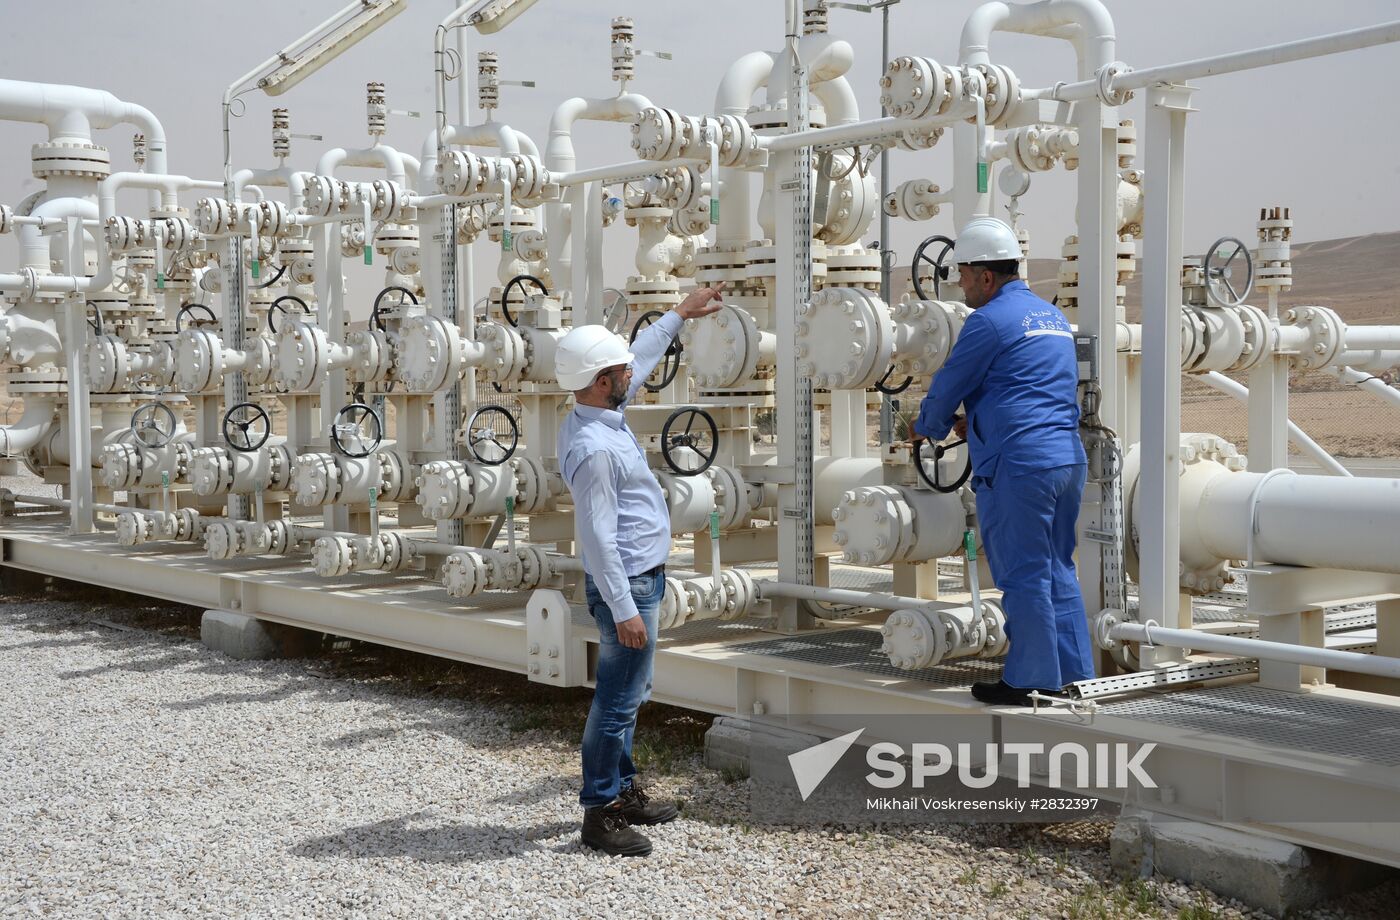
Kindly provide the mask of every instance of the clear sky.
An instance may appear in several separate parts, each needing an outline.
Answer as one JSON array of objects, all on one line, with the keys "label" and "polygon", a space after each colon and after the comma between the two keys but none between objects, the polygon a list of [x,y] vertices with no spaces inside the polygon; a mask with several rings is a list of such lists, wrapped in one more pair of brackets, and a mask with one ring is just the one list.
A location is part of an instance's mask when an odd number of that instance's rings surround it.
[{"label": "clear sky", "polygon": [[[1291,206],[1298,240],[1326,239],[1396,229],[1400,202],[1400,129],[1393,89],[1400,72],[1400,46],[1392,45],[1264,70],[1201,80],[1187,131],[1187,249],[1196,251],[1226,233],[1249,239],[1260,206]],[[95,86],[151,108],[167,127],[172,172],[218,179],[221,161],[219,98],[225,85],[330,14],[341,0],[244,0],[220,5],[203,0],[4,0],[0,77]],[[498,118],[532,136],[543,149],[550,113],[565,97],[614,95],[609,64],[609,21],[618,14],[636,19],[637,47],[672,52],[673,62],[641,59],[631,88],[661,105],[696,114],[712,111],[715,88],[728,64],[743,53],[781,47],[783,4],[775,0],[616,0],[542,0],[499,36],[469,35],[468,67],[474,79],[476,51],[497,50],[503,79],[535,79],[538,89],[503,87]],[[236,167],[271,167],[270,109],[290,107],[293,132],[324,134],[325,142],[294,140],[291,165],[310,170],[325,147],[366,145],[364,82],[384,81],[391,108],[423,111],[423,119],[392,118],[386,142],[416,155],[432,122],[432,29],[454,6],[449,0],[410,0],[407,11],[299,86],[277,99],[249,93],[246,116],[233,124]],[[1400,15],[1396,0],[1339,0],[1327,4],[1265,0],[1110,0],[1123,62],[1144,67],[1379,23]],[[891,55],[916,54],[955,63],[959,32],[974,0],[906,0],[892,10]],[[1038,177],[1022,203],[1035,257],[1054,257],[1073,226],[1074,176],[1061,170]],[[1074,79],[1073,52],[1063,42],[1000,34],[993,42],[993,59],[1010,66],[1027,86]],[[879,115],[880,16],[833,10],[830,30],[855,45],[857,57],[850,79],[867,118]],[[39,185],[30,175],[29,147],[46,136],[43,126],[0,122],[0,202],[15,204]],[[575,135],[580,167],[633,158],[625,126],[581,123]],[[949,187],[952,145],[948,136],[933,152],[892,154],[891,184],[921,175]],[[636,234],[619,221],[607,234],[608,283],[620,286],[630,269]],[[950,208],[930,223],[895,222],[893,240],[903,263],[919,240],[933,233],[954,234]],[[98,141],[111,148],[114,168],[130,168],[130,129],[99,132]],[[0,239],[0,267],[15,264],[13,237]],[[1122,110],[1141,123],[1141,97]],[[493,259],[482,252],[477,271],[492,274]]]}]

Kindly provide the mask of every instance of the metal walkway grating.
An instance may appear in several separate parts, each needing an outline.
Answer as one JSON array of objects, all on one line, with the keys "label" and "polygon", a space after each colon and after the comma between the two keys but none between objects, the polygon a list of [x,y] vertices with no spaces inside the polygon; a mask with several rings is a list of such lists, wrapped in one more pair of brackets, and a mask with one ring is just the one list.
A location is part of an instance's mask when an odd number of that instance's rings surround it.
[{"label": "metal walkway grating", "polygon": [[1312,751],[1400,768],[1400,711],[1318,694],[1295,694],[1253,686],[1236,686],[1200,690],[1101,704],[1101,714],[1126,717],[1159,724],[1300,751]]},{"label": "metal walkway grating", "polygon": [[905,670],[894,667],[880,650],[881,637],[878,631],[867,629],[842,629],[817,634],[783,637],[749,643],[734,647],[734,651],[826,666],[838,670],[852,670],[891,678],[923,681],[945,687],[969,686],[974,681],[996,679],[1001,671],[1003,658],[962,660],[940,666],[916,670]]}]

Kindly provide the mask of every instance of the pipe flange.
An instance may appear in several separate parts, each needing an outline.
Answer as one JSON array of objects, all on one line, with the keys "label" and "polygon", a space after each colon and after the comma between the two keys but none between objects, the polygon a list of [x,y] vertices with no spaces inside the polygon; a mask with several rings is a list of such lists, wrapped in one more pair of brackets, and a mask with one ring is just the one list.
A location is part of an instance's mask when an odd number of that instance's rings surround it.
[{"label": "pipe flange", "polygon": [[1104,105],[1117,107],[1123,105],[1134,97],[1134,91],[1126,89],[1115,90],[1112,85],[1114,80],[1121,75],[1131,72],[1133,68],[1121,62],[1116,61],[1105,65],[1096,72],[1097,94],[1099,99]]},{"label": "pipe flange", "polygon": [[880,104],[897,118],[914,119],[945,113],[952,101],[961,97],[962,83],[960,74],[928,58],[902,55],[891,62],[879,82],[881,89]]},{"label": "pipe flange", "polygon": [[883,640],[880,651],[888,655],[892,665],[903,670],[915,670],[929,667],[940,662],[947,651],[943,625],[931,621],[922,610],[910,609],[893,612],[880,630]]},{"label": "pipe flange", "polygon": [[681,330],[681,339],[689,359],[689,373],[699,386],[709,389],[734,387],[754,378],[760,358],[760,331],[751,314],[742,308],[727,303],[720,311],[708,317],[686,321]]},{"label": "pipe flange", "polygon": [[315,507],[334,503],[340,496],[342,488],[341,472],[335,456],[327,453],[311,453],[297,456],[291,474],[294,499],[297,504],[307,507]]},{"label": "pipe flange", "polygon": [[488,570],[488,584],[492,589],[511,590],[518,590],[523,586],[524,578],[524,568],[518,556],[505,553],[501,553],[491,557],[487,562]]},{"label": "pipe flange", "polygon": [[329,341],[325,331],[311,324],[289,319],[283,321],[275,337],[275,368],[272,375],[274,381],[279,388],[289,392],[307,392],[319,386],[324,380],[329,368],[328,363]]},{"label": "pipe flange", "polygon": [[46,179],[55,176],[67,176],[91,179],[104,179],[111,175],[111,160],[109,151],[106,147],[82,141],[70,140],[48,142],[33,145],[31,149],[32,172],[35,178]]},{"label": "pipe flange", "polygon": [[378,330],[369,329],[350,333],[347,337],[347,344],[354,351],[355,359],[350,368],[352,379],[358,382],[379,382],[389,378],[393,365],[393,346],[387,334]]},{"label": "pipe flange", "polygon": [[799,305],[796,327],[797,373],[812,380],[814,386],[827,389],[864,389],[873,385],[888,368],[895,341],[894,329],[887,306],[874,294],[859,288],[831,287],[814,294],[810,303]]},{"label": "pipe flange", "polygon": [[126,388],[130,366],[126,344],[115,334],[106,334],[97,338],[87,348],[87,365],[90,383],[94,392],[105,393],[113,393]]},{"label": "pipe flange", "polygon": [[182,391],[197,393],[213,389],[221,385],[223,380],[224,354],[222,343],[218,335],[207,329],[190,327],[177,334],[173,347],[176,386]]},{"label": "pipe flange", "polygon": [[667,576],[661,603],[658,610],[658,630],[670,629],[683,624],[689,618],[691,611],[685,586],[681,580]]},{"label": "pipe flange", "polygon": [[326,578],[343,576],[352,571],[359,556],[359,552],[356,547],[349,539],[337,536],[324,536],[316,540],[311,553],[313,568],[317,576]]},{"label": "pipe flange", "polygon": [[1294,307],[1285,313],[1284,320],[1307,333],[1308,341],[1293,357],[1294,366],[1302,370],[1311,370],[1331,365],[1344,349],[1345,324],[1333,310],[1319,306]]},{"label": "pipe flange", "polygon": [[894,486],[873,486],[844,492],[841,503],[831,512],[835,527],[832,539],[843,550],[845,562],[869,566],[882,565],[901,559],[913,543],[914,516],[912,510]]},{"label": "pipe flange", "polygon": [[1116,649],[1121,644],[1119,640],[1111,636],[1111,631],[1124,619],[1122,611],[1111,608],[1107,608],[1100,611],[1095,618],[1093,626],[1094,638],[1100,648],[1109,651]]},{"label": "pipe flange", "polygon": [[481,592],[486,586],[488,573],[487,563],[481,554],[474,552],[457,552],[446,557],[440,569],[439,576],[441,582],[449,595],[456,598],[469,597]]},{"label": "pipe flange", "polygon": [[117,543],[122,546],[133,546],[142,544],[151,540],[154,534],[154,520],[148,516],[132,512],[123,512],[117,516],[116,525]]},{"label": "pipe flange", "polygon": [[1005,654],[1009,646],[1009,638],[1006,632],[1004,611],[999,601],[983,598],[982,625],[985,635],[985,639],[979,657],[997,657]]},{"label": "pipe flange", "polygon": [[907,297],[892,311],[892,319],[895,327],[894,370],[892,377],[903,376],[923,377],[931,375],[941,368],[950,354],[970,310],[961,303],[917,300]]},{"label": "pipe flange", "polygon": [[1021,93],[1019,80],[1009,68],[995,64],[985,63],[973,66],[982,76],[982,84],[985,89],[984,98],[986,123],[990,125],[999,125],[1021,100]]},{"label": "pipe flange", "polygon": [[410,392],[425,393],[437,392],[450,383],[455,382],[461,373],[461,349],[460,337],[455,326],[436,316],[418,315],[402,320],[396,351],[398,377]]},{"label": "pipe flange", "polygon": [[209,496],[226,493],[231,490],[233,483],[233,467],[229,451],[223,447],[206,447],[195,449],[191,458],[189,480],[195,494],[201,496]]},{"label": "pipe flange", "polygon": [[474,498],[473,478],[468,467],[460,461],[436,460],[424,464],[414,482],[416,489],[415,502],[421,506],[424,517],[434,521],[462,518],[470,513]]},{"label": "pipe flange", "polygon": [[216,522],[209,525],[205,532],[205,544],[207,553],[211,559],[220,561],[232,559],[241,553],[242,545],[242,537],[238,529],[231,522]]}]

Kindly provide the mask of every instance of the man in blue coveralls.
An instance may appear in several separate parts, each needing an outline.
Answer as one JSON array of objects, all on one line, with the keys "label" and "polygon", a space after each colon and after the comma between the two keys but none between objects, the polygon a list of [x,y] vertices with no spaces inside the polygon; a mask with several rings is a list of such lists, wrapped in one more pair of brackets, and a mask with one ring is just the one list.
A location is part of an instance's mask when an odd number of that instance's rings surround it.
[{"label": "man in blue coveralls", "polygon": [[[944,366],[934,377],[912,428],[912,440],[942,441],[954,427],[967,440],[973,464],[973,484],[983,544],[995,583],[1001,589],[1010,646],[1001,680],[973,684],[972,696],[986,703],[1030,705],[1030,691],[1057,692],[1070,683],[1095,676],[1085,612],[1073,561],[1078,511],[1086,477],[1086,458],[1078,431],[1077,368],[1073,332],[1063,313],[1031,292],[1018,275],[1019,243],[1009,226],[993,217],[974,218],[958,237],[954,251],[966,304],[972,309]],[[956,414],[960,404],[967,410],[965,420]]]},{"label": "man in blue coveralls", "polygon": [[668,506],[637,440],[622,413],[673,342],[684,320],[706,316],[721,309],[718,290],[703,286],[635,338],[630,353],[619,337],[601,325],[577,326],[561,339],[556,352],[556,375],[561,387],[574,393],[575,406],[560,425],[557,448],[561,472],[572,494],[579,548],[586,573],[585,596],[600,633],[595,692],[582,743],[582,843],[611,855],[644,856],[651,852],[651,842],[631,825],[655,825],[675,819],[676,805],[651,801],[636,781],[631,755],[638,708],[650,695],[659,606],[665,590],[664,566],[672,544]]}]

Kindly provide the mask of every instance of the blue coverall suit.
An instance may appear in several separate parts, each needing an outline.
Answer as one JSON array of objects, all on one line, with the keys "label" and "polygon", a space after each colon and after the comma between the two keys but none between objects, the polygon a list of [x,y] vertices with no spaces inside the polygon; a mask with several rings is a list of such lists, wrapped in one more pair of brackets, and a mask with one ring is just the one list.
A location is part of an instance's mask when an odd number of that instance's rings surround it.
[{"label": "blue coverall suit", "polygon": [[968,444],[973,462],[973,485],[984,548],[996,584],[1002,591],[1010,646],[1002,679],[1010,686],[1026,689],[1054,689],[1095,676],[1083,600],[1073,565],[1077,517],[1086,475],[1086,458],[1078,432],[1077,371],[1073,334],[1065,316],[1018,279],[1005,284],[995,297],[968,317],[947,361],[933,379],[913,426],[915,433],[936,442],[948,436],[960,404],[966,408]]}]

